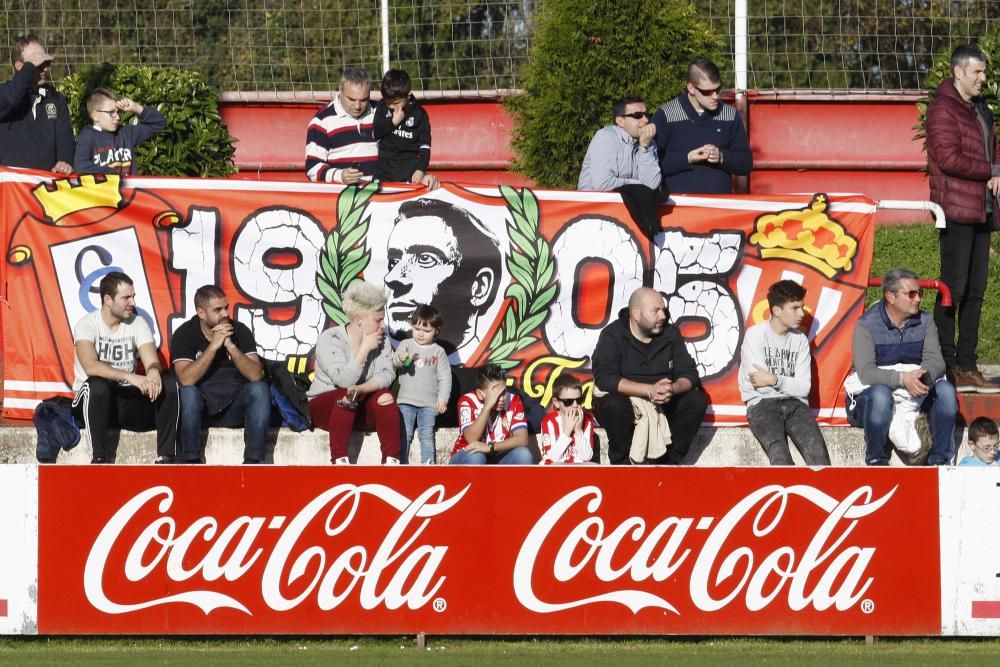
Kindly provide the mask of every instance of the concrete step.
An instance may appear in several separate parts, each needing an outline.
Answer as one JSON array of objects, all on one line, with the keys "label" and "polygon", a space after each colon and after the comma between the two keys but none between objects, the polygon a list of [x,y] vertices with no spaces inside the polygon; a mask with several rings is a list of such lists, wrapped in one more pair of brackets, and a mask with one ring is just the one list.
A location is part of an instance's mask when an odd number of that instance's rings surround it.
[{"label": "concrete step", "polygon": [[[767,466],[767,460],[760,446],[747,428],[706,428],[701,430],[684,463],[705,466]],[[271,462],[281,465],[330,465],[328,433],[322,431],[295,433],[283,428],[271,432],[269,440]],[[845,427],[821,427],[834,466],[864,466],[864,439],[861,429]],[[0,427],[0,463],[35,463],[36,432],[30,423]],[[205,454],[207,463],[215,465],[237,465],[242,463],[243,442],[241,429],[214,428],[209,431]],[[119,438],[117,460],[118,464],[152,464],[156,455],[155,432],[141,433],[122,431]],[[352,451],[360,448],[358,464],[377,465],[380,459],[377,435],[373,433],[358,433],[352,435]],[[80,444],[72,450],[60,454],[59,464],[89,464],[91,456],[89,442],[85,434]],[[457,435],[457,429],[438,429],[436,437],[438,462],[446,462]],[[602,452],[602,463],[607,463],[605,432],[598,428]],[[418,446],[411,447],[411,463],[418,463]],[[797,464],[802,464],[801,459],[793,445],[792,454]],[[968,453],[968,447],[962,446],[959,451],[959,458]],[[903,465],[895,455],[892,464]],[[962,428],[956,435],[965,435]]]}]

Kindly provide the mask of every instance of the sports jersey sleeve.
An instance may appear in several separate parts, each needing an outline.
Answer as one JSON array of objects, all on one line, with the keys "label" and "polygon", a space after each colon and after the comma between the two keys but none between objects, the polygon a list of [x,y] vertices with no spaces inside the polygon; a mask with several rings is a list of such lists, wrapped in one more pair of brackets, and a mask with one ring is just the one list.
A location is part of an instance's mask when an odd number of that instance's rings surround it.
[{"label": "sports jersey sleeve", "polygon": [[548,413],[543,420],[541,426],[541,436],[539,444],[541,457],[539,464],[544,465],[548,465],[558,462],[559,453],[564,450],[567,443],[559,441],[563,440],[558,419],[558,411],[553,411]]},{"label": "sports jersey sleeve", "polygon": [[477,417],[477,412],[476,407],[469,394],[464,394],[458,401],[457,407],[458,415],[458,423],[460,433],[464,433]]},{"label": "sports jersey sleeve", "polygon": [[422,120],[417,138],[419,142],[419,154],[417,168],[422,171],[426,172],[429,168],[431,153],[431,125],[429,116],[421,106],[420,108]]},{"label": "sports jersey sleeve", "polygon": [[508,409],[510,425],[508,435],[522,428],[527,428],[527,423],[525,415],[525,410],[522,402],[519,396],[514,395],[510,401]]}]

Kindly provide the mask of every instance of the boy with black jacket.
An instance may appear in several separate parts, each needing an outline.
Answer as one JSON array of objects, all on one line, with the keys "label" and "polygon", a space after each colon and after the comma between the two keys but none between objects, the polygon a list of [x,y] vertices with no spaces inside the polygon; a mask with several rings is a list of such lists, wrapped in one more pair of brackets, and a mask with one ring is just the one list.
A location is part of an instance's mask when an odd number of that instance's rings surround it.
[{"label": "boy with black jacket", "polygon": [[427,173],[430,160],[431,140],[431,126],[428,114],[411,93],[411,79],[405,71],[394,69],[386,72],[381,83],[382,100],[375,104],[374,137],[378,143],[378,159],[376,177],[380,180],[421,184],[431,190],[439,186],[437,178]]}]

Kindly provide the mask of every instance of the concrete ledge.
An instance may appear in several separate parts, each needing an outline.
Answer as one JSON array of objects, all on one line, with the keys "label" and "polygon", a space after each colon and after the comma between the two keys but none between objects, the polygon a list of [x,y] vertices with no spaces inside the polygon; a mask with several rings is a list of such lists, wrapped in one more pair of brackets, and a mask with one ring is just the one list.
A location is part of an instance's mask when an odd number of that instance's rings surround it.
[{"label": "concrete ledge", "polygon": [[[705,466],[767,466],[767,461],[761,448],[747,428],[702,428],[684,463]],[[283,429],[271,432],[269,442],[272,462],[281,465],[330,465],[328,434],[324,431],[297,433]],[[864,466],[864,442],[861,430],[847,427],[822,427],[833,466]],[[0,427],[0,463],[35,464],[36,433],[34,428],[29,425]],[[205,455],[208,463],[214,465],[238,465],[242,463],[242,429],[210,429]],[[122,431],[119,439],[117,464],[152,464],[155,458],[155,433],[141,433]],[[374,465],[380,462],[377,435],[356,433],[352,437],[351,449],[360,448],[359,464]],[[89,464],[91,456],[89,441],[84,433],[81,443],[71,451],[60,453],[59,464]],[[446,462],[457,435],[457,429],[439,429],[437,433],[438,462]],[[605,432],[599,428],[603,463],[607,463]],[[415,442],[411,452],[411,463],[418,463],[418,448]],[[802,464],[801,459],[793,445],[792,454],[797,464]],[[959,458],[968,453],[967,447],[959,450]],[[894,465],[903,465],[895,455],[892,460]]]}]

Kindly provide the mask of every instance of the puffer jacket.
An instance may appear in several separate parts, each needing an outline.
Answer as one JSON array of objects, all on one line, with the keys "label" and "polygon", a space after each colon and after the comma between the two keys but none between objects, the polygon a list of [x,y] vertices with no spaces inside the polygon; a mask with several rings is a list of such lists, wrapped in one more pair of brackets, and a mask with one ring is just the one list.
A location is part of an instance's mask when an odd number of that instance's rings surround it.
[{"label": "puffer jacket", "polygon": [[992,176],[992,164],[997,156],[997,136],[991,113],[982,105],[991,129],[990,146],[992,155],[988,156],[981,126],[977,118],[974,103],[964,101],[955,88],[952,79],[947,79],[938,86],[935,98],[928,107],[926,115],[926,145],[928,156],[931,200],[942,206],[948,223],[978,223],[986,221],[987,182]]}]

